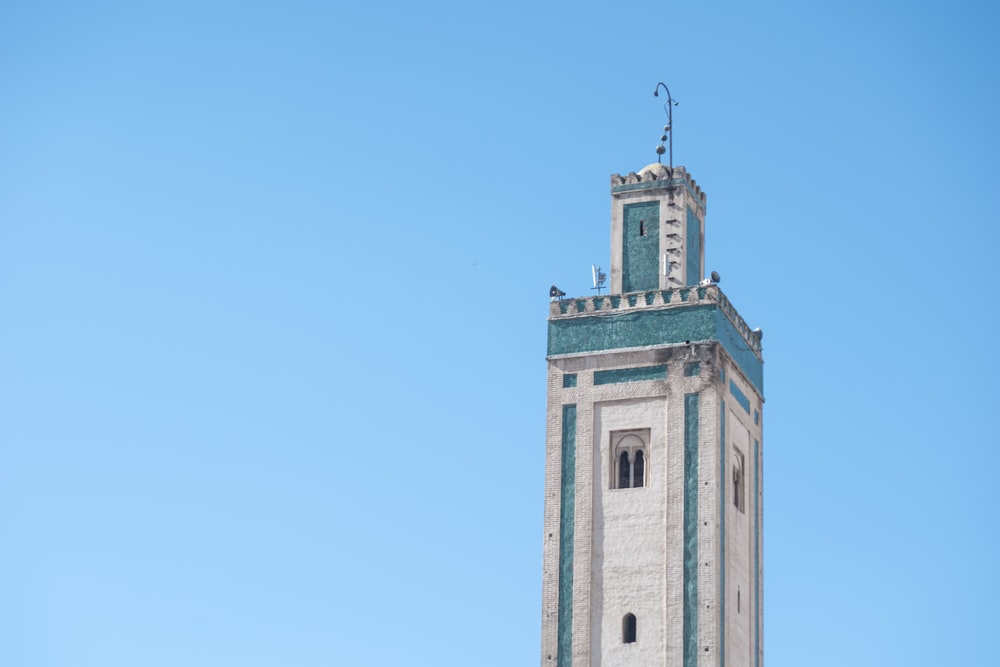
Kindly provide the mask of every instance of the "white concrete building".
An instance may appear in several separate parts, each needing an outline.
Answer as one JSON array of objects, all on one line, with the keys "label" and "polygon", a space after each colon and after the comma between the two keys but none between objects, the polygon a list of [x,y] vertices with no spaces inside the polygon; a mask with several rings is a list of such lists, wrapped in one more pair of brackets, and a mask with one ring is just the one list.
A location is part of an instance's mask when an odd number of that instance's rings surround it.
[{"label": "white concrete building", "polygon": [[704,281],[704,228],[706,196],[684,168],[653,164],[634,174],[611,176],[611,283],[608,295],[555,300],[551,303],[548,340],[548,382],[541,661],[542,667],[759,667],[763,664],[762,545],[762,337],[749,328],[715,283]]}]

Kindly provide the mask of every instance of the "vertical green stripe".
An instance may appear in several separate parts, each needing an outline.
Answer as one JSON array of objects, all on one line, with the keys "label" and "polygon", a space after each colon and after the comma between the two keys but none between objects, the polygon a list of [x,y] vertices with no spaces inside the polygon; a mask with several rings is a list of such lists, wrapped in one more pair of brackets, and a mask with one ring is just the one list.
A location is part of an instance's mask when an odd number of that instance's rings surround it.
[{"label": "vertical green stripe", "polygon": [[753,455],[754,459],[754,577],[754,634],[755,666],[759,667],[760,663],[760,597],[760,584],[759,580],[760,572],[759,562],[760,550],[760,538],[759,521],[760,511],[759,504],[760,500],[759,485],[759,441],[755,438]]},{"label": "vertical green stripe", "polygon": [[720,667],[725,667],[725,546],[726,542],[725,535],[726,497],[725,491],[727,486],[725,430],[726,416],[724,400],[720,400],[720,475],[719,479],[720,497],[720,523],[719,556],[720,571],[719,598],[719,645]]},{"label": "vertical green stripe", "polygon": [[683,575],[684,579],[683,592],[684,615],[683,624],[683,667],[696,667],[698,656],[698,469],[699,433],[699,395],[695,393],[685,394],[684,413],[684,492]]},{"label": "vertical green stripe", "polygon": [[685,280],[687,286],[696,285],[702,280],[701,270],[701,229],[700,220],[689,206],[686,211],[686,273]]},{"label": "vertical green stripe", "polygon": [[563,405],[562,421],[560,521],[558,613],[557,667],[571,667],[572,659],[572,608],[575,481],[576,423],[577,410],[576,405]]}]

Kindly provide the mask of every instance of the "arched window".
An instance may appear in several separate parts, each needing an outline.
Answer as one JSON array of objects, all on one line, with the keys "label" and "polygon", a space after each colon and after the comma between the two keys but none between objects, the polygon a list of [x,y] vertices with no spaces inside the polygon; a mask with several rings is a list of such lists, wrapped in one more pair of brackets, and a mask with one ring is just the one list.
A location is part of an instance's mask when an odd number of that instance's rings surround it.
[{"label": "arched window", "polygon": [[618,488],[629,488],[631,485],[631,467],[627,451],[621,451],[618,463]]},{"label": "arched window", "polygon": [[644,486],[644,453],[642,449],[638,449],[635,453],[632,469],[633,478],[632,483],[632,487],[640,487]]},{"label": "arched window", "polygon": [[644,487],[648,458],[649,428],[640,430],[611,432],[612,458],[611,487],[620,489]]},{"label": "arched window", "polygon": [[732,469],[733,487],[733,502],[740,513],[745,511],[744,497],[745,493],[744,488],[744,458],[742,453],[738,449],[734,449],[734,460]]},{"label": "arched window", "polygon": [[622,627],[623,643],[636,643],[637,627],[636,615],[629,613],[624,616],[622,623]]}]

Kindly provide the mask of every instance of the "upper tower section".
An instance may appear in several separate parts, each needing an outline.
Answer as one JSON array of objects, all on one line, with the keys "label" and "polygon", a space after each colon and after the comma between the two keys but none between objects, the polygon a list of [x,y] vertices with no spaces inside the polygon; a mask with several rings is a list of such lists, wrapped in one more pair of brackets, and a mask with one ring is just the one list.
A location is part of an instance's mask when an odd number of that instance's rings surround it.
[{"label": "upper tower section", "polygon": [[674,168],[654,162],[636,173],[611,175],[611,294],[618,294],[660,289],[672,289],[696,285],[704,278],[704,226],[707,198],[682,165]]}]

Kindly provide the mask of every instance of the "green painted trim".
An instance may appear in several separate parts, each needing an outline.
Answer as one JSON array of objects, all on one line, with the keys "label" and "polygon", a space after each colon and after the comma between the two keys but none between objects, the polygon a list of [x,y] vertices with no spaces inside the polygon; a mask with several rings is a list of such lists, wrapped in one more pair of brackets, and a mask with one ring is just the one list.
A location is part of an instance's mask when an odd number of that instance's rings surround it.
[{"label": "green painted trim", "polygon": [[729,384],[729,391],[745,411],[749,414],[750,412],[750,403],[747,397],[731,378]]},{"label": "green painted trim", "polygon": [[576,354],[628,348],[685,343],[689,341],[718,340],[761,396],[763,393],[763,364],[719,307],[712,302],[632,312],[583,315],[576,317],[550,319],[548,323],[548,355]]},{"label": "green painted trim", "polygon": [[562,419],[560,517],[558,607],[557,667],[572,667],[573,560],[574,556],[575,486],[576,425],[577,405],[564,405]]},{"label": "green painted trim", "polygon": [[753,452],[754,460],[754,607],[755,611],[754,618],[754,635],[755,667],[759,667],[760,663],[760,567],[759,563],[760,549],[760,536],[759,521],[760,515],[759,470],[759,441],[754,438],[754,448]]},{"label": "green painted trim", "polygon": [[574,373],[570,374],[563,374],[563,388],[573,388],[577,387],[577,374]]},{"label": "green painted trim", "polygon": [[684,395],[684,466],[683,593],[684,614],[683,623],[683,667],[697,667],[698,657],[698,485],[699,419],[699,393],[690,393]]},{"label": "green painted trim", "polygon": [[593,385],[601,385],[661,379],[667,379],[667,365],[657,365],[653,366],[630,368],[624,368],[604,370],[594,372],[593,381]]},{"label": "green painted trim", "polygon": [[720,507],[720,525],[719,558],[720,568],[719,575],[720,579],[719,594],[719,667],[725,667],[725,543],[726,488],[728,479],[726,475],[726,446],[725,433],[726,413],[724,400],[720,400],[720,475],[719,479]]}]

